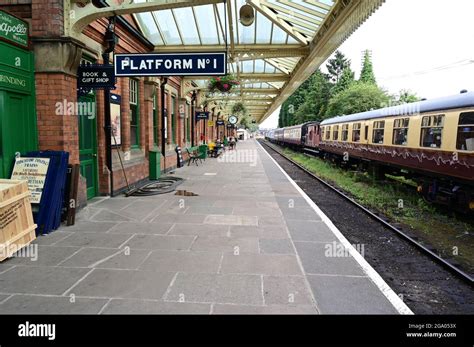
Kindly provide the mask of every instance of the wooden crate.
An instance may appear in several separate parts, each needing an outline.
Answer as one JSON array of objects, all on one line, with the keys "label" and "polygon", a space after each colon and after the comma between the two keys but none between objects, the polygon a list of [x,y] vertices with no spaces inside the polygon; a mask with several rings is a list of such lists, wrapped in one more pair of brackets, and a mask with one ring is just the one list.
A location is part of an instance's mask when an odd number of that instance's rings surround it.
[{"label": "wooden crate", "polygon": [[30,244],[36,237],[35,230],[37,226],[34,223],[30,200],[30,194],[26,181],[0,179],[0,262],[11,256],[16,251]]}]

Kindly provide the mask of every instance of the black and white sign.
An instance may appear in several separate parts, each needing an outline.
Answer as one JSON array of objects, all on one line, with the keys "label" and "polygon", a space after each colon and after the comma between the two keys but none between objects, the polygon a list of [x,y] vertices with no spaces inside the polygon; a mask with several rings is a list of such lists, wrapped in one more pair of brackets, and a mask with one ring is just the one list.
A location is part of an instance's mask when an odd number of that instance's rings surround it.
[{"label": "black and white sign", "polygon": [[225,124],[224,121],[225,120],[217,120],[216,122],[217,126],[223,126]]},{"label": "black and white sign", "polygon": [[114,58],[115,72],[115,76],[219,76],[226,75],[227,69],[226,52],[213,52],[211,53],[173,53],[131,54],[115,54]]},{"label": "black and white sign", "polygon": [[209,119],[209,112],[201,112],[197,111],[196,113],[195,111],[195,117],[196,121],[198,121],[204,119],[204,120]]},{"label": "black and white sign", "polygon": [[116,81],[114,71],[114,67],[111,65],[87,64],[89,65],[80,65],[78,69],[77,86],[78,90],[85,90],[108,89],[116,89],[115,85]]}]

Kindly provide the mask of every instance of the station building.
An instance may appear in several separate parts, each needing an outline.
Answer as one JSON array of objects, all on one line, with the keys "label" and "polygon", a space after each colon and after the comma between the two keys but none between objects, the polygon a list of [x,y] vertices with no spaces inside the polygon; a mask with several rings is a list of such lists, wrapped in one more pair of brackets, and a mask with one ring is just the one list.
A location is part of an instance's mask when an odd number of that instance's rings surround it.
[{"label": "station building", "polygon": [[[103,89],[85,95],[77,95],[77,72],[80,64],[101,64],[106,39],[105,35],[110,16],[116,15],[115,32],[118,38],[114,53],[133,53],[228,50],[230,70],[242,80],[238,93],[230,95],[229,100],[244,100],[258,123],[270,115],[340,44],[358,26],[380,5],[381,1],[374,1],[364,5],[354,1],[323,1],[313,5],[265,5],[274,7],[270,14],[269,8],[256,6],[255,24],[245,28],[237,19],[240,2],[230,1],[202,0],[181,4],[125,3],[119,0],[108,1],[20,0],[0,0],[0,28],[26,28],[26,32],[14,34],[0,31],[0,178],[9,178],[15,155],[35,150],[60,150],[69,152],[71,164],[80,164],[79,204],[85,204],[89,198],[123,191],[126,187],[125,174],[130,184],[135,184],[177,167],[176,146],[189,147],[230,135],[226,125],[217,127],[216,120],[226,120],[230,106],[219,107],[220,96],[205,101],[206,82],[184,77],[170,76],[166,81],[160,77],[117,78],[116,89],[111,91],[112,126],[114,130],[112,176],[106,166],[105,109]],[[195,111],[210,111],[210,119],[193,123]],[[160,152],[164,127],[166,132],[165,157]],[[166,111],[167,124],[162,124],[162,108]],[[193,23],[194,32],[184,25],[187,20]],[[288,11],[295,11],[296,17],[288,19]],[[183,10],[178,20],[177,10]],[[162,107],[162,91],[165,103]],[[168,17],[159,18],[167,12]],[[208,19],[203,12],[211,14]]]}]

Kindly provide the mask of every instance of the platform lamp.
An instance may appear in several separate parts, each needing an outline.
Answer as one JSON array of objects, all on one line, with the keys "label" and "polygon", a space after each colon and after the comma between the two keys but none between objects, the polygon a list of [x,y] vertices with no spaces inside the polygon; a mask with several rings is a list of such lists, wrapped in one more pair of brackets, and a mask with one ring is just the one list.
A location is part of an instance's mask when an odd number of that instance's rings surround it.
[{"label": "platform lamp", "polygon": [[[105,88],[104,93],[104,128],[106,139],[105,138],[106,150],[106,165],[109,171],[110,191],[110,196],[113,197],[113,182],[112,159],[112,130],[111,121],[110,98],[110,90]],[[106,47],[102,55],[104,65],[109,65],[110,55],[114,51],[115,47],[118,42],[118,38],[115,33],[116,16],[108,17],[109,23],[107,26],[105,35],[104,36]]]}]

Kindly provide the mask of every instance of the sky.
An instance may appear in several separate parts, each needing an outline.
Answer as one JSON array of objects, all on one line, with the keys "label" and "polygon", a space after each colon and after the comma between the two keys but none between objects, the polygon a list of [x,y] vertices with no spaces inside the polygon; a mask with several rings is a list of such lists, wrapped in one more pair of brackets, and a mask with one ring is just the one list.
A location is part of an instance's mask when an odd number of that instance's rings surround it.
[{"label": "sky", "polygon": [[[463,89],[474,91],[474,27],[473,22],[474,0],[388,0],[354,33],[338,48],[351,62],[351,67],[358,79],[361,68],[362,52],[368,48],[372,53],[372,60],[377,83],[391,94],[396,94],[402,89],[409,89],[421,98],[433,98],[456,94]],[[279,108],[270,117],[261,124],[261,128],[277,128]],[[324,63],[321,70],[327,72]]]}]

